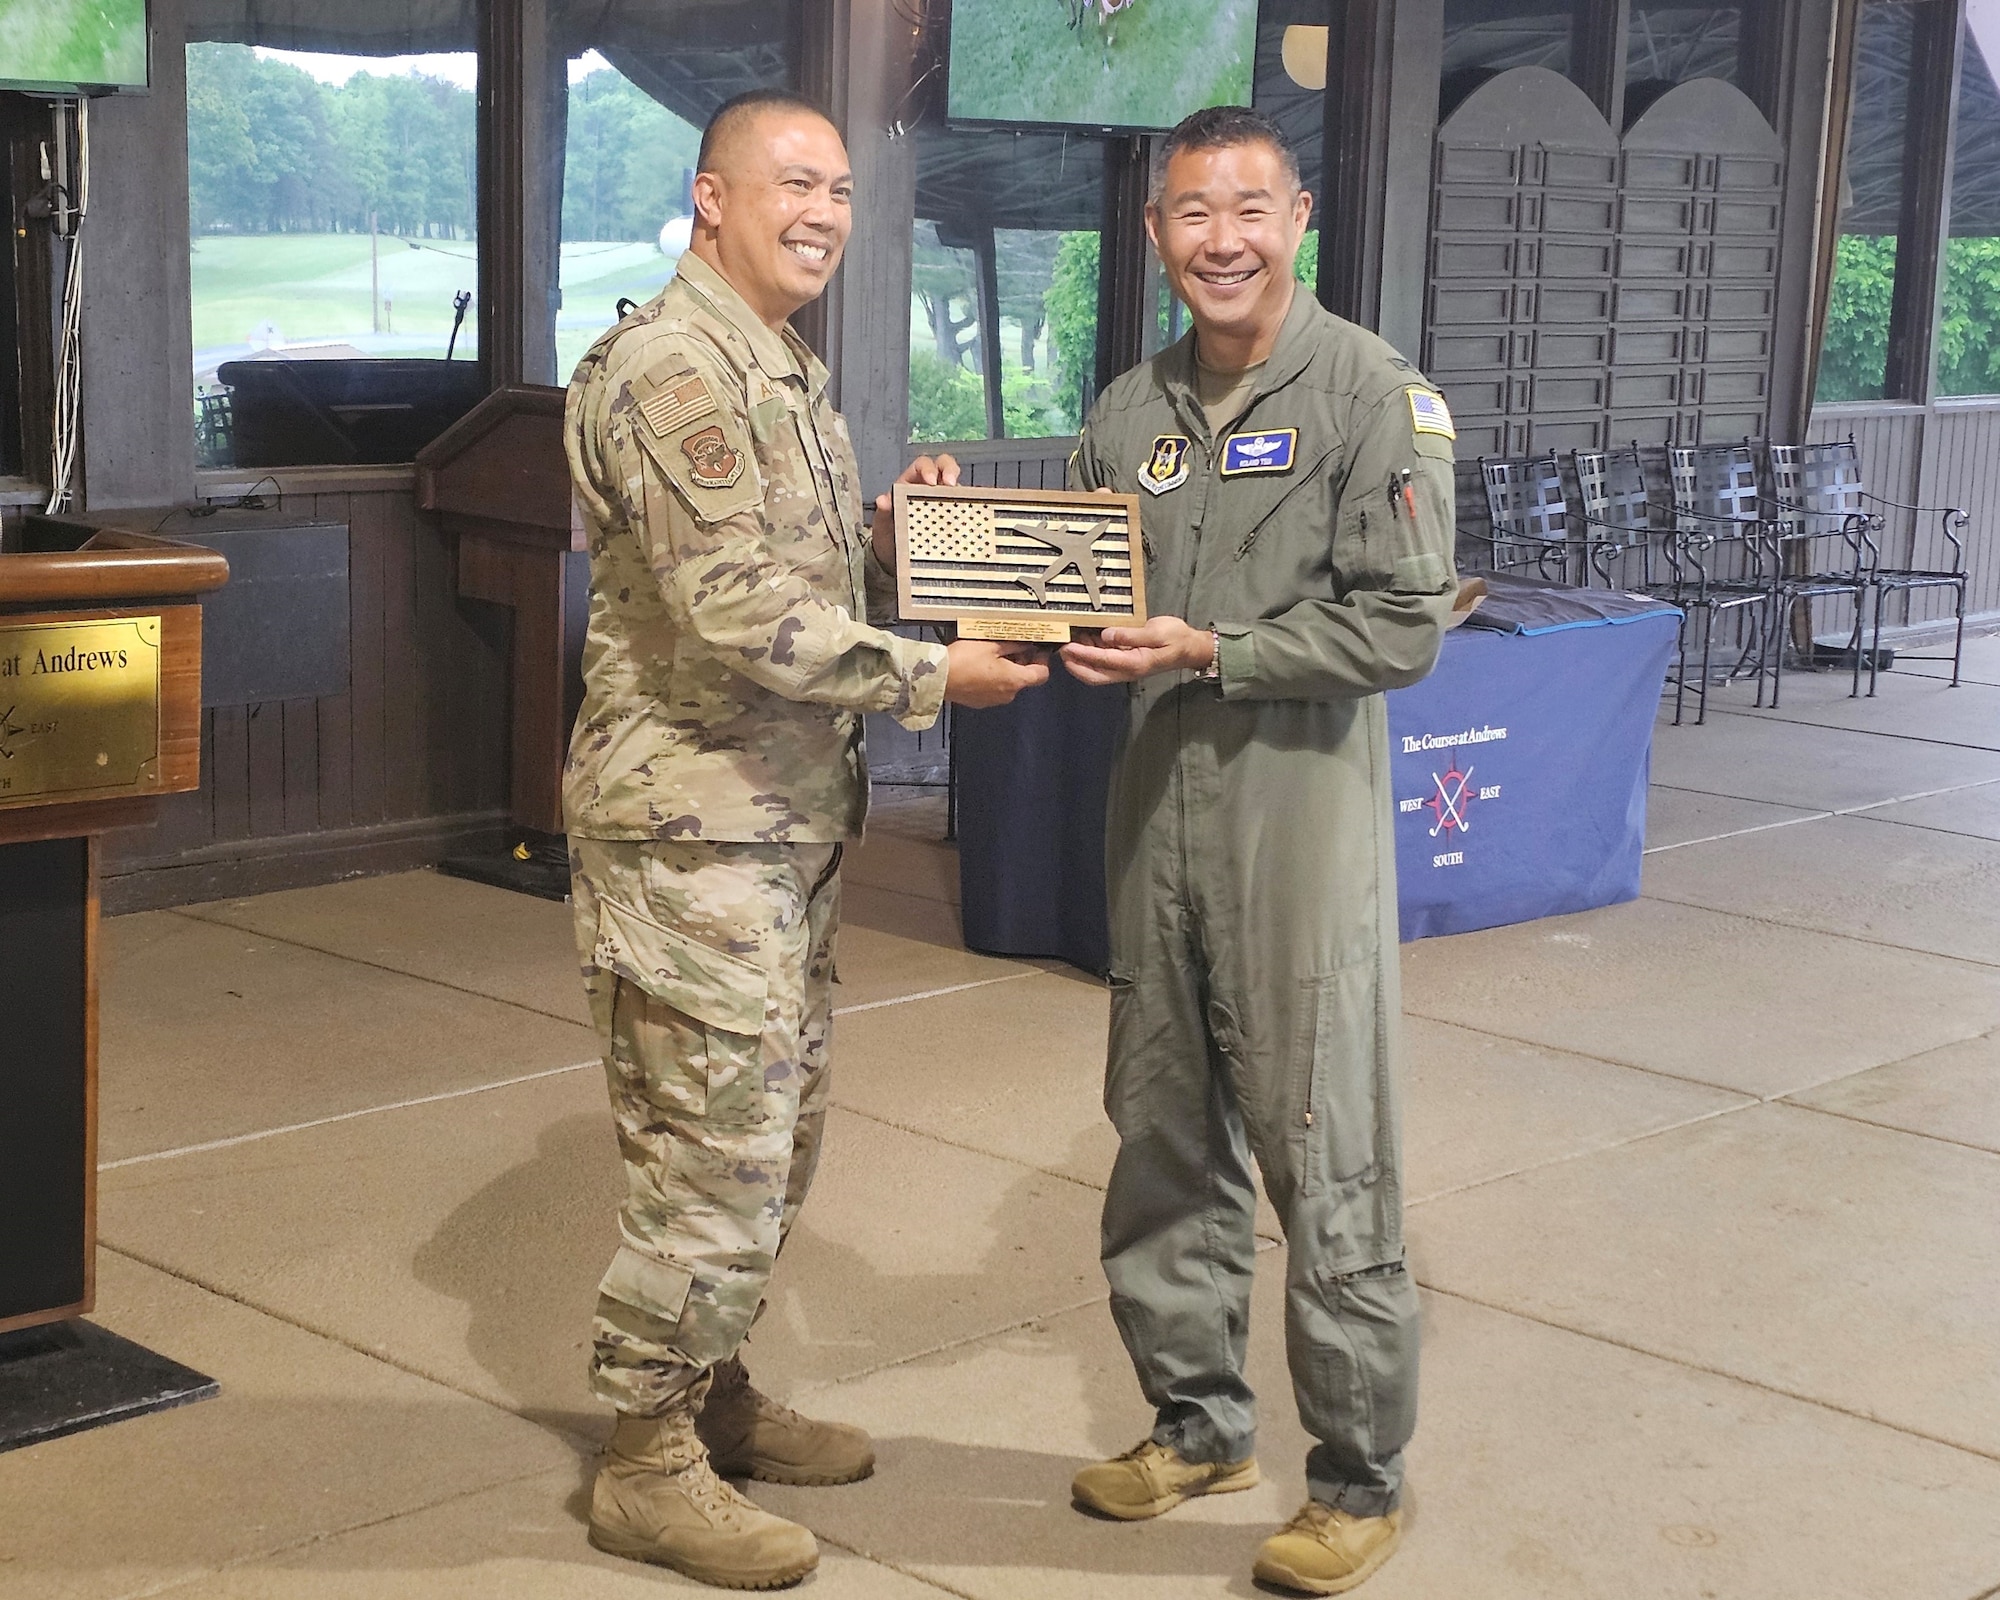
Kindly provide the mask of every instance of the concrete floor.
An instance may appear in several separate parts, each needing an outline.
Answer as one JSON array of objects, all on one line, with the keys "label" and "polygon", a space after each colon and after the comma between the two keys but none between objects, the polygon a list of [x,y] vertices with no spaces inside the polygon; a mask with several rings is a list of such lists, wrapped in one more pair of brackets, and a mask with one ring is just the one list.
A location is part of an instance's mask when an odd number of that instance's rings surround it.
[{"label": "concrete floor", "polygon": [[[1410,1232],[1428,1323],[1406,1549],[1364,1592],[1378,1600],[1975,1600],[2000,1588],[2000,639],[1976,642],[1963,688],[1906,669],[1858,703],[1833,679],[1794,678],[1776,714],[1729,690],[1706,728],[1659,729],[1645,898],[1635,905],[1408,947]],[[101,1323],[219,1377],[220,1399],[0,1456],[0,1598],[166,1594],[263,1599],[632,1596],[696,1587],[589,1551],[579,1522],[604,1418],[584,1392],[582,1342],[621,1184],[562,907],[422,873],[116,919],[104,928]],[[1284,1378],[1275,1259],[1261,1271],[1250,1363],[1266,1401],[1263,1487],[1132,1527],[1084,1519],[1066,1497],[1075,1465],[1133,1443],[1149,1422],[1107,1315],[1094,1231],[1112,1140],[1098,1103],[1105,996],[1093,980],[957,948],[954,865],[925,804],[893,805],[850,866],[835,1104],[826,1165],[749,1356],[772,1391],[875,1431],[881,1471],[863,1486],[757,1493],[816,1529],[826,1556],[810,1592],[859,1600],[1247,1596],[1256,1542],[1301,1499],[1303,1445]]]}]

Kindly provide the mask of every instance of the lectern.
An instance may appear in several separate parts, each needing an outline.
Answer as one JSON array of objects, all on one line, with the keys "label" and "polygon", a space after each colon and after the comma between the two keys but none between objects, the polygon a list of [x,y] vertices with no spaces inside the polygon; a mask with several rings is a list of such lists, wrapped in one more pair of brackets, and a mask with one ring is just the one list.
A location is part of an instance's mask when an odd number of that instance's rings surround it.
[{"label": "lectern", "polygon": [[418,454],[416,486],[418,507],[438,513],[446,531],[456,536],[458,593],[507,607],[513,612],[510,697],[510,812],[515,825],[551,834],[561,833],[561,770],[581,686],[577,665],[588,574],[570,557],[585,550],[582,526],[574,511],[562,435],[564,391],[554,387],[515,385],[499,389]]},{"label": "lectern", "polygon": [[[0,1446],[26,1441],[6,1426],[22,1404],[6,1380],[18,1357],[86,1349],[81,1337],[22,1332],[77,1317],[94,1305],[97,1021],[98,843],[106,829],[150,823],[159,796],[199,786],[202,615],[196,596],[227,581],[227,560],[213,551],[129,532],[105,530],[67,552],[0,555],[0,982],[7,1012],[0,1034]],[[103,1419],[132,1411],[71,1378],[55,1386]],[[36,1438],[83,1424],[43,1417]],[[51,1384],[39,1376],[28,1387],[40,1395]]]}]

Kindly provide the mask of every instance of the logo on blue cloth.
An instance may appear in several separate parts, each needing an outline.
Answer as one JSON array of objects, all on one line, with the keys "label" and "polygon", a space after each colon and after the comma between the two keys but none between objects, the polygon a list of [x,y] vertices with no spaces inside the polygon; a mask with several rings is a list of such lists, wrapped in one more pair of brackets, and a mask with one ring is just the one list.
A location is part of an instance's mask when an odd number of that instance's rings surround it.
[{"label": "logo on blue cloth", "polygon": [[1488,726],[1448,735],[1403,736],[1402,743],[1405,755],[1438,748],[1454,751],[1445,774],[1431,773],[1433,791],[1429,796],[1403,799],[1398,804],[1399,813],[1430,812],[1433,820],[1427,831],[1428,837],[1440,842],[1431,859],[1433,869],[1465,865],[1464,841],[1472,830],[1473,806],[1501,798],[1501,784],[1476,784],[1476,766],[1468,761],[1462,768],[1458,759],[1459,747],[1506,739],[1507,729]]},{"label": "logo on blue cloth", "polygon": [[1225,441],[1220,476],[1289,472],[1294,467],[1299,432],[1295,427],[1231,435]]}]

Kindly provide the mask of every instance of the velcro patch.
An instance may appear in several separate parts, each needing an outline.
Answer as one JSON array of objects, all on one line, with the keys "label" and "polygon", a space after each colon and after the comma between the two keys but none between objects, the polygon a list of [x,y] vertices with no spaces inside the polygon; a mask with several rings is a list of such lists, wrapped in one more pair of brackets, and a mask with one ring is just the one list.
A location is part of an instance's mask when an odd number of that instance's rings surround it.
[{"label": "velcro patch", "polygon": [[1283,474],[1294,468],[1299,431],[1296,427],[1230,435],[1225,441],[1219,475],[1225,477],[1254,474]]},{"label": "velcro patch", "polygon": [[720,489],[734,485],[742,475],[744,464],[742,453],[734,446],[720,426],[709,426],[681,440],[680,448],[691,464],[691,480],[701,488]]},{"label": "velcro patch", "polygon": [[1413,431],[1418,434],[1435,434],[1447,439],[1456,439],[1455,428],[1447,405],[1442,396],[1430,390],[1412,386],[1407,391],[1413,422]]},{"label": "velcro patch", "polygon": [[716,409],[716,403],[705,380],[697,373],[689,372],[670,381],[638,403],[638,409],[655,437],[665,439]]}]

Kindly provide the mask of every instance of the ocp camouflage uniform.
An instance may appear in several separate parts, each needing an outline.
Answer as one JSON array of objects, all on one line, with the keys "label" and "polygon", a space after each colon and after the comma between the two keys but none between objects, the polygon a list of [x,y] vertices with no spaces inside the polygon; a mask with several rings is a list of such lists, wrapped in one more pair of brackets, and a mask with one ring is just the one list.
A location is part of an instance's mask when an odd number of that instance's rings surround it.
[{"label": "ocp camouflage uniform", "polygon": [[652,1415],[738,1346],[760,1305],[773,1261],[811,1183],[823,1129],[840,843],[862,831],[868,788],[861,713],[884,710],[912,729],[930,726],[943,704],[943,648],[894,636],[861,619],[888,616],[894,585],[869,551],[851,442],[825,395],[827,371],[792,333],[769,330],[718,273],[690,253],[665,291],[598,340],[579,366],[567,394],[566,437],[573,482],[590,543],[592,582],[584,696],[564,775],[577,937],[628,1176],[619,1248],[600,1288],[592,1376],[594,1390],[627,1412]]},{"label": "ocp camouflage uniform", "polygon": [[1399,1140],[1397,919],[1385,691],[1430,671],[1454,597],[1451,419],[1432,385],[1378,337],[1330,315],[1301,291],[1240,414],[1212,430],[1195,391],[1192,335],[1108,387],[1088,419],[1074,468],[1078,486],[1140,493],[1149,608],[1218,632],[1218,678],[1164,673],[1136,684],[1109,801],[1107,848],[1112,990],[1106,1105],[1121,1140],[1104,1207],[1102,1249],[1114,1316],[1158,1420],[1152,1438],[1194,1462],[1237,1462],[1251,1454],[1257,1418],[1243,1368],[1254,1251],[1253,1152],[1287,1237],[1286,1341],[1300,1418],[1318,1441],[1306,1464],[1313,1499],[1366,1518],[1396,1507],[1416,1405],[1417,1303],[1404,1258]]}]

